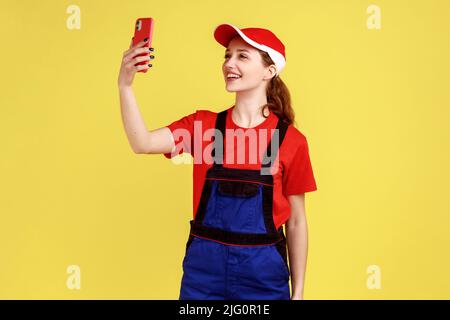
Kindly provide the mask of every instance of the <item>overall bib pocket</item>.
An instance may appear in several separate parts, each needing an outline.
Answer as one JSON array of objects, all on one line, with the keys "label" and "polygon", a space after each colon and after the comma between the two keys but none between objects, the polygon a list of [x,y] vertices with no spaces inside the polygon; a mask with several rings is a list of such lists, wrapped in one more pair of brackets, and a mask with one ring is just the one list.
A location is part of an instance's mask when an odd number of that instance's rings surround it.
[{"label": "overall bib pocket", "polygon": [[260,185],[253,183],[238,181],[219,180],[217,183],[216,204],[216,214],[220,216],[223,228],[230,231],[245,232],[255,232],[255,227],[258,223],[257,218],[262,215],[262,203],[261,198]]}]

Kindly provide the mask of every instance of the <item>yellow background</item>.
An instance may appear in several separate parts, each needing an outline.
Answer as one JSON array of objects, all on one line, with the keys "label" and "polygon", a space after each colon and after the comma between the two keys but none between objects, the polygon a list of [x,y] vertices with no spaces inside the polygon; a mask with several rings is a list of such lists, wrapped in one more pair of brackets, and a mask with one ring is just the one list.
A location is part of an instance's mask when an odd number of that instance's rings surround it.
[{"label": "yellow background", "polygon": [[[213,30],[219,23],[228,22],[240,27],[258,26],[273,30],[286,45],[287,64],[281,75],[290,90],[299,128],[307,137],[318,190],[306,196],[309,237],[309,249],[304,298],[309,299],[450,299],[449,216],[450,61],[450,1],[375,1],[381,10],[381,30],[369,30],[366,26],[370,1],[235,1],[1,1],[0,18],[2,74],[0,104],[1,155],[0,248],[0,298],[49,299],[178,299],[184,252],[192,206],[192,169],[190,165],[176,165],[162,155],[139,155],[132,152],[124,131],[120,115],[117,80],[122,54],[128,47],[136,18],[150,16],[155,19],[153,46],[156,57],[148,74],[136,74],[134,90],[148,129],[157,129],[198,109],[223,110],[234,103],[234,94],[226,91],[221,71],[224,49],[213,39]],[[81,8],[81,30],[68,30],[66,8],[73,3]],[[78,265],[81,269],[81,290],[69,290],[66,285],[68,265]],[[381,271],[381,288],[370,290],[366,285],[369,265],[378,265]]]}]

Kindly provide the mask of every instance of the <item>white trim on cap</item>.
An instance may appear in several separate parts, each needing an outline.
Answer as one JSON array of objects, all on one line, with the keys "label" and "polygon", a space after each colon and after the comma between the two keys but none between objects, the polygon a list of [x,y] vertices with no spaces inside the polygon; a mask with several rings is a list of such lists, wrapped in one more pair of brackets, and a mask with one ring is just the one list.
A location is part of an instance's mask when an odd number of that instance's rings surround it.
[{"label": "white trim on cap", "polygon": [[271,48],[264,45],[260,45],[260,46],[262,49],[260,50],[266,51],[274,62],[277,67],[278,71],[277,70],[277,75],[280,73],[286,64],[286,62],[283,55],[277,51]]},{"label": "white trim on cap", "polygon": [[[238,28],[230,24],[226,23],[222,24],[223,25],[227,25],[232,27],[246,42],[255,47],[263,51],[267,52],[270,57],[274,62],[276,66],[277,70],[276,75],[280,75],[279,74],[282,70],[286,64],[286,62],[283,55],[279,52],[265,45],[261,44],[260,44],[249,38]],[[216,29],[220,27],[219,25]]]}]

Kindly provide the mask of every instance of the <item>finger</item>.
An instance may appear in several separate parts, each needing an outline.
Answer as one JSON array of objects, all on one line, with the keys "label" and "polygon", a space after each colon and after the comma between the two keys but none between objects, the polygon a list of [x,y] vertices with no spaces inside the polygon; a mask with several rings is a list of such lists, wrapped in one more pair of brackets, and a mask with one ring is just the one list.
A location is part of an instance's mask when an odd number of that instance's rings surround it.
[{"label": "finger", "polygon": [[145,56],[139,56],[133,59],[134,62],[135,60],[135,63],[138,63],[142,61],[148,61],[152,59],[147,55]]},{"label": "finger", "polygon": [[146,39],[142,40],[136,44],[133,48],[139,48],[145,46],[148,42],[148,38],[144,38]]},{"label": "finger", "polygon": [[149,69],[150,68],[149,64],[146,64],[142,65],[138,65],[134,67],[136,71],[141,70]]},{"label": "finger", "polygon": [[141,56],[137,57],[133,59],[125,64],[128,68],[135,65],[140,62],[143,61],[149,61],[150,59],[150,57],[148,56]]},{"label": "finger", "polygon": [[150,54],[150,52],[147,47],[141,47],[143,48],[130,49],[128,53],[123,58],[123,62],[125,63],[129,61],[135,57],[143,53],[146,55]]},{"label": "finger", "polygon": [[149,40],[149,38],[146,38],[144,39],[138,43],[139,48],[140,47],[144,45],[147,45]]},{"label": "finger", "polygon": [[[123,53],[123,56],[127,55],[134,50],[139,48],[143,48],[145,50],[149,50],[149,47],[147,46],[145,46],[148,41],[149,40],[145,41],[143,40],[133,46]],[[153,47],[151,51],[154,51],[154,49]],[[143,52],[142,50],[141,52]]]}]

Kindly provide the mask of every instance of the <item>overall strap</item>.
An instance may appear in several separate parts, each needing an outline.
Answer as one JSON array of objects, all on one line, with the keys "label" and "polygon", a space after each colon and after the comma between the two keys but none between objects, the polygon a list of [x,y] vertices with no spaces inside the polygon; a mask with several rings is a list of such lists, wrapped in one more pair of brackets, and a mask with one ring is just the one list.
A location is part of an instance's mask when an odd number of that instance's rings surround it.
[{"label": "overall strap", "polygon": [[[211,154],[214,162],[213,165],[217,167],[221,167],[223,166],[223,162],[224,142],[226,122],[227,112],[229,110],[224,110],[220,112],[217,115],[215,126],[216,131],[215,132],[213,137],[214,141],[213,149]],[[217,130],[221,132],[222,138],[223,139],[220,139],[216,136],[217,134]],[[218,151],[216,154],[216,150]]]},{"label": "overall strap", "polygon": [[[278,119],[277,126],[267,147],[261,166],[261,168],[270,168],[274,161],[277,155],[279,149],[283,141],[288,128],[288,124],[279,118]],[[274,145],[274,151],[272,154],[272,145]]]}]

